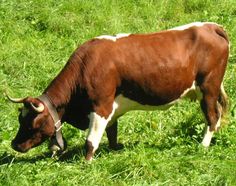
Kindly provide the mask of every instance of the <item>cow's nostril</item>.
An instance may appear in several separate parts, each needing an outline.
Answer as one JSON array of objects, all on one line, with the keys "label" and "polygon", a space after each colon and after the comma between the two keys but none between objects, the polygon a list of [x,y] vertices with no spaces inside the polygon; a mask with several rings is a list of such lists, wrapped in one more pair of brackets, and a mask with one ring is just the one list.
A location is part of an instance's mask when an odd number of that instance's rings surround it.
[{"label": "cow's nostril", "polygon": [[11,147],[16,151],[21,152],[25,152],[25,151],[21,149],[17,143],[13,140],[11,143]]},{"label": "cow's nostril", "polygon": [[18,151],[17,148],[17,146],[15,142],[13,141],[11,142],[11,146],[14,150]]}]

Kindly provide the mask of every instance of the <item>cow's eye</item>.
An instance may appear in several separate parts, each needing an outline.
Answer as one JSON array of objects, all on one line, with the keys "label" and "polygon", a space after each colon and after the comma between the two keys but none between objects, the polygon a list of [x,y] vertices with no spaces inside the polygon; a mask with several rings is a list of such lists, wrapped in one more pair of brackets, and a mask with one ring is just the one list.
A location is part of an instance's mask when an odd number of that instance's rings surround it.
[{"label": "cow's eye", "polygon": [[28,126],[28,130],[33,133],[34,132],[35,132],[39,129],[32,126]]},{"label": "cow's eye", "polygon": [[41,131],[43,131],[44,127],[46,123],[45,121],[44,124],[43,122],[39,129]]}]

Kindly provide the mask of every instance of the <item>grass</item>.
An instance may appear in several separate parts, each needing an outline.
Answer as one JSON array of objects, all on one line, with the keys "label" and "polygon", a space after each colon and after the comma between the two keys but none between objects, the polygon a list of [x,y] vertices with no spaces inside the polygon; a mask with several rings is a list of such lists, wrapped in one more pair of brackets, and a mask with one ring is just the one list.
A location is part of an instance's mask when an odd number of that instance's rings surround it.
[{"label": "grass", "polygon": [[[5,186],[10,185],[236,185],[236,159],[235,155],[236,149],[236,86],[235,82],[236,66],[236,2],[232,0],[191,0],[162,0],[158,1],[146,0],[135,1],[131,0],[110,0],[93,1],[73,0],[65,1],[61,0],[55,1],[51,0],[47,1],[37,0],[31,1],[1,0],[0,5],[0,101],[0,184]],[[167,111],[163,112],[158,111],[150,112],[137,111],[128,113],[119,120],[119,140],[126,146],[123,150],[115,152],[108,149],[106,136],[104,138],[93,162],[89,163],[84,161],[83,148],[86,132],[80,131],[68,125],[64,126],[63,131],[68,143],[68,153],[57,159],[51,159],[46,143],[32,150],[26,154],[17,153],[11,149],[10,144],[18,129],[18,123],[17,118],[19,105],[9,103],[3,95],[5,89],[14,97],[33,96],[38,96],[63,67],[73,50],[80,44],[89,39],[99,35],[122,33],[134,33],[153,32],[189,23],[196,21],[210,21],[222,24],[230,36],[231,48],[229,63],[225,77],[225,87],[231,101],[231,107],[228,114],[225,125],[220,132],[216,134],[211,147],[207,150],[202,148],[199,144],[202,139],[202,131],[205,124],[198,104],[186,101],[181,102]]]}]

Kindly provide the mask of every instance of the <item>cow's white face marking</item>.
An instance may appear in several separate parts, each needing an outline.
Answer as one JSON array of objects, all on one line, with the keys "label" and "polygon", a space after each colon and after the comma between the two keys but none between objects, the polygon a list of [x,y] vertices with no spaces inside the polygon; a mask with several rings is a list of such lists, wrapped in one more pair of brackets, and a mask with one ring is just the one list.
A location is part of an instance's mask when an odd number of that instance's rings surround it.
[{"label": "cow's white face marking", "polygon": [[29,110],[25,107],[23,107],[22,110],[22,116],[23,118],[28,114]]},{"label": "cow's white face marking", "polygon": [[176,27],[175,27],[171,29],[168,30],[184,30],[194,26],[200,27],[206,24],[212,24],[219,25],[217,23],[209,22],[195,22],[188,24]]},{"label": "cow's white face marking", "polygon": [[121,38],[126,37],[127,37],[131,34],[119,33],[121,34],[118,34],[114,36],[106,35],[102,35],[95,38],[97,39],[104,39],[114,41],[114,42]]}]

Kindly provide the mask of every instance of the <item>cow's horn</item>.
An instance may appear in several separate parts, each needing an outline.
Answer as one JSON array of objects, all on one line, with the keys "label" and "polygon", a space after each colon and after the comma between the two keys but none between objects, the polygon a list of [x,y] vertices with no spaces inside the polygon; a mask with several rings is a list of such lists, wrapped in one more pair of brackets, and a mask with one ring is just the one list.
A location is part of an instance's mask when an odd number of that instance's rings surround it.
[{"label": "cow's horn", "polygon": [[36,112],[40,113],[44,111],[44,105],[42,103],[38,103],[40,104],[36,107],[31,103],[30,103],[32,107]]},{"label": "cow's horn", "polygon": [[5,94],[8,100],[14,103],[23,103],[25,98],[14,98],[10,97],[6,92]]}]

